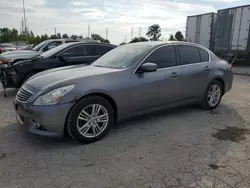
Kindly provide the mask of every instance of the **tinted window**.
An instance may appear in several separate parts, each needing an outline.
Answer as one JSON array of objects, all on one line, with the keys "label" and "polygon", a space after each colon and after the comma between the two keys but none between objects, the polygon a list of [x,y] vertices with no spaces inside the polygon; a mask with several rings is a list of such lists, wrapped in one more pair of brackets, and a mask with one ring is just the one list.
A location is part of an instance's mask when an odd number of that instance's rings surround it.
[{"label": "tinted window", "polygon": [[145,63],[148,62],[157,64],[158,68],[158,69],[165,68],[169,67],[176,66],[176,57],[175,48],[172,46],[165,46],[167,47],[162,47],[158,49],[157,49],[144,61]]},{"label": "tinted window", "polygon": [[200,55],[201,59],[201,62],[208,62],[209,60],[209,54],[204,50],[199,48]]},{"label": "tinted window", "polygon": [[79,41],[65,41],[65,43],[77,42]]},{"label": "tinted window", "polygon": [[62,44],[62,41],[53,41],[55,42],[50,42],[47,46],[48,49],[51,49],[58,46]]},{"label": "tinted window", "polygon": [[73,47],[68,50],[67,50],[63,53],[69,53],[71,57],[78,56],[93,56],[93,55],[95,52],[95,46],[91,45],[80,45],[82,46],[77,46]]},{"label": "tinted window", "polygon": [[35,51],[39,51],[44,45],[48,43],[48,41],[43,41],[43,42],[39,44],[32,49]]},{"label": "tinted window", "polygon": [[201,62],[200,61],[200,56],[198,48],[191,46],[186,46],[182,45],[184,46],[178,46],[180,59],[180,64],[183,65],[197,63]]},{"label": "tinted window", "polygon": [[96,55],[103,55],[113,49],[115,47],[107,46],[96,46]]}]

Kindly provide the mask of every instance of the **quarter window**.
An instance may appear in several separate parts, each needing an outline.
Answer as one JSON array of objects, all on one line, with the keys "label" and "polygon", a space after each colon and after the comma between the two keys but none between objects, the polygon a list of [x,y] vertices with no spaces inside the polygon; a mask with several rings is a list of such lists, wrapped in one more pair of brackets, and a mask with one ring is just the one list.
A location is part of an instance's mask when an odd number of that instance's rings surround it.
[{"label": "quarter window", "polygon": [[174,46],[166,46],[157,49],[151,54],[150,55],[144,62],[146,63],[148,62],[157,64],[158,68],[158,69],[170,67],[176,66],[176,55]]},{"label": "quarter window", "polygon": [[204,50],[200,48],[199,49],[200,54],[201,62],[208,62],[209,60],[209,56],[208,52],[207,52]]},{"label": "quarter window", "polygon": [[184,46],[180,46],[182,45],[178,46],[179,53],[180,59],[180,64],[183,65],[197,63],[201,62],[200,57],[199,49],[195,47],[191,46],[183,45]]}]

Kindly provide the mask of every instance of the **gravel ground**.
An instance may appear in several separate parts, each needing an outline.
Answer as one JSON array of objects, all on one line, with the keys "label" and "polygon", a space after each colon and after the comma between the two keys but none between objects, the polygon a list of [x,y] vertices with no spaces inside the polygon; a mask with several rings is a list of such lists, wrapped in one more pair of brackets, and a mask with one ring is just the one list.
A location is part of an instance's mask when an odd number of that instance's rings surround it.
[{"label": "gravel ground", "polygon": [[93,144],[81,145],[70,139],[54,140],[33,136],[25,132],[22,127],[16,124],[14,111],[12,105],[12,99],[17,91],[9,90],[7,99],[3,98],[1,90],[0,93],[0,188],[8,188],[37,188],[77,188],[81,187],[92,188],[106,187],[122,188],[126,187],[133,188],[139,188],[144,187],[149,188],[196,187],[213,188],[245,188],[250,187],[250,137],[248,128],[250,128],[250,77],[235,75],[233,89],[223,97],[222,103],[216,110],[209,112],[204,111],[194,106],[161,111],[153,114],[136,118],[118,125],[102,140]]}]

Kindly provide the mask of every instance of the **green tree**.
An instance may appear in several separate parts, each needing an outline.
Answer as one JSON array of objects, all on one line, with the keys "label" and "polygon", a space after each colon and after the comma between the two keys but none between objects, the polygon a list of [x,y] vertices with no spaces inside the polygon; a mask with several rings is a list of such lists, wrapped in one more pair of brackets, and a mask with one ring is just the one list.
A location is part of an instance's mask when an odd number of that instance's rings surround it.
[{"label": "green tree", "polygon": [[183,32],[177,31],[175,35],[175,38],[179,41],[184,41],[184,35],[181,33]]},{"label": "green tree", "polygon": [[60,39],[62,38],[60,33],[57,33],[57,38]]},{"label": "green tree", "polygon": [[67,34],[63,34],[62,37],[63,38],[69,38]]},{"label": "green tree", "polygon": [[130,42],[131,43],[141,42],[148,41],[145,37],[137,37],[133,38]]},{"label": "green tree", "polygon": [[122,46],[120,45],[125,45],[127,43],[123,42],[119,45]]},{"label": "green tree", "polygon": [[169,37],[169,41],[175,41],[176,40],[174,36],[172,35],[174,34],[170,34]]},{"label": "green tree", "polygon": [[157,24],[155,24],[153,25],[148,28],[148,32],[146,34],[150,39],[152,41],[157,41],[161,36],[161,29],[159,25]]},{"label": "green tree", "polygon": [[78,36],[73,34],[73,36],[72,34],[70,38],[73,39],[77,39],[78,37]]},{"label": "green tree", "polygon": [[105,39],[98,34],[92,34],[91,37],[93,40],[98,40],[103,43],[110,43],[109,40]]},{"label": "green tree", "polygon": [[12,37],[11,36],[11,30],[6,27],[5,28],[1,28],[0,31],[0,42],[4,43],[5,42],[10,42]]},{"label": "green tree", "polygon": [[50,39],[57,39],[57,35],[52,35],[51,34]]}]

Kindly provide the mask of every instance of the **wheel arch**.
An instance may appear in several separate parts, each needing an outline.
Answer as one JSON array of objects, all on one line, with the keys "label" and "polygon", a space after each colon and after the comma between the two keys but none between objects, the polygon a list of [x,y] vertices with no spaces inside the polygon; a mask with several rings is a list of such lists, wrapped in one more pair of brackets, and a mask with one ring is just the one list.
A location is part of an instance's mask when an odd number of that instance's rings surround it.
[{"label": "wheel arch", "polygon": [[108,101],[111,105],[114,111],[114,122],[115,124],[118,120],[118,110],[117,105],[114,99],[109,95],[103,92],[92,92],[94,93],[89,93],[82,96],[76,99],[75,103],[70,109],[67,115],[65,122],[64,129],[64,133],[67,133],[67,124],[69,116],[69,115],[71,111],[79,101],[87,97],[94,96],[98,96],[103,98]]},{"label": "wheel arch", "polygon": [[215,80],[221,83],[223,87],[223,94],[221,95],[224,95],[225,91],[225,84],[224,80],[220,77],[216,77],[212,80]]}]

